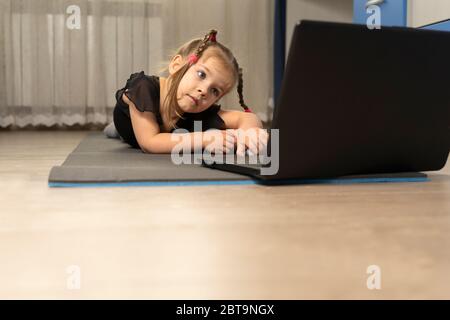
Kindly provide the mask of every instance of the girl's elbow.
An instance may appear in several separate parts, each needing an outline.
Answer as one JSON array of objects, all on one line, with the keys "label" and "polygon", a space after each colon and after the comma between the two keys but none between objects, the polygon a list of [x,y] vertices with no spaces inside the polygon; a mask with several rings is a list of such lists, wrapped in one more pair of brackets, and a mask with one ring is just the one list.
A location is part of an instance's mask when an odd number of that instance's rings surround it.
[{"label": "girl's elbow", "polygon": [[140,147],[141,151],[146,154],[151,154],[152,153],[148,148]]},{"label": "girl's elbow", "polygon": [[149,141],[141,142],[138,141],[138,144],[142,152],[148,154],[155,153],[153,144]]},{"label": "girl's elbow", "polygon": [[263,125],[261,120],[257,115],[252,113],[254,115],[254,119],[256,123],[256,126],[260,128],[263,128]]},{"label": "girl's elbow", "polygon": [[158,153],[158,152],[157,148],[150,144],[145,144],[147,145],[140,145],[140,148],[143,153],[150,154]]},{"label": "girl's elbow", "polygon": [[148,141],[144,144],[140,145],[140,147],[143,153],[150,154],[154,154],[167,153],[167,151],[161,145],[158,141],[150,141],[152,140]]},{"label": "girl's elbow", "polygon": [[139,147],[142,152],[145,153],[151,153],[148,147],[143,145],[144,144],[140,144],[139,142]]},{"label": "girl's elbow", "polygon": [[250,127],[256,127],[263,128],[263,126],[262,122],[258,116],[256,114],[252,113],[245,113],[243,117],[240,122],[239,127],[249,128]]}]

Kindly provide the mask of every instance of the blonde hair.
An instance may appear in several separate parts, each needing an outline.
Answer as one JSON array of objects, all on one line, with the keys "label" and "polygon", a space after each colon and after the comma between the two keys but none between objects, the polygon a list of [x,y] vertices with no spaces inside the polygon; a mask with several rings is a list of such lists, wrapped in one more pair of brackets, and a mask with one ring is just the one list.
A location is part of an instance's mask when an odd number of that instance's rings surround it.
[{"label": "blonde hair", "polygon": [[[229,49],[215,40],[217,30],[212,30],[202,39],[194,39],[186,43],[179,48],[173,56],[179,55],[185,59],[186,63],[173,74],[168,77],[168,91],[163,103],[162,112],[161,112],[163,121],[168,124],[168,127],[176,129],[176,124],[181,117],[183,112],[179,106],[177,96],[178,87],[187,70],[194,64],[187,58],[194,54],[198,60],[202,56],[206,49],[210,48],[214,50],[208,51],[208,55],[214,55],[218,57],[232,68],[234,77],[233,83],[238,82],[237,89],[240,104],[245,110],[249,110],[243,99],[243,83],[242,70],[239,66],[235,57]],[[176,114],[177,118],[172,121],[172,114]]]}]

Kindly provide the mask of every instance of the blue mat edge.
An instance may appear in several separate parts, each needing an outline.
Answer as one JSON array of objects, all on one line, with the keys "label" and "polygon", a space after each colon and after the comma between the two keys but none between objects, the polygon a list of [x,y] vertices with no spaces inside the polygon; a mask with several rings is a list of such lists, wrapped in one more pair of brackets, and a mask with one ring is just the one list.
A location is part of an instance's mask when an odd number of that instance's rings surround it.
[{"label": "blue mat edge", "polygon": [[329,179],[307,179],[283,181],[272,181],[269,183],[260,181],[252,180],[216,181],[169,181],[147,182],[104,182],[106,183],[92,182],[70,183],[64,182],[49,182],[48,185],[50,188],[73,187],[134,187],[173,186],[200,186],[223,185],[292,185],[296,184],[300,185],[305,184],[349,184],[372,183],[394,183],[417,182],[426,182],[432,180],[426,176],[425,177],[403,178],[363,178],[347,179],[343,178]]},{"label": "blue mat edge", "polygon": [[70,182],[72,183],[64,182],[49,182],[48,186],[52,188],[55,187],[126,187],[157,186],[193,186],[216,185],[249,185],[256,184],[256,182],[249,180],[236,180],[234,181],[160,181],[152,182],[148,181],[136,182],[91,182]]}]

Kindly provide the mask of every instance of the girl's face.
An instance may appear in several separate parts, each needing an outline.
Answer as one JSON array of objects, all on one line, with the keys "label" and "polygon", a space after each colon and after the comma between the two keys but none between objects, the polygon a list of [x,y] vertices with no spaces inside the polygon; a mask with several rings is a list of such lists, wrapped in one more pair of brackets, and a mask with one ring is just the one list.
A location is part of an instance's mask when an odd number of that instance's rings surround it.
[{"label": "girl's face", "polygon": [[234,83],[232,71],[225,67],[219,58],[211,56],[208,58],[200,58],[197,63],[190,67],[180,82],[177,93],[178,104],[184,112],[193,113],[198,113],[208,109],[211,105],[215,103],[223,96],[230,91]]}]

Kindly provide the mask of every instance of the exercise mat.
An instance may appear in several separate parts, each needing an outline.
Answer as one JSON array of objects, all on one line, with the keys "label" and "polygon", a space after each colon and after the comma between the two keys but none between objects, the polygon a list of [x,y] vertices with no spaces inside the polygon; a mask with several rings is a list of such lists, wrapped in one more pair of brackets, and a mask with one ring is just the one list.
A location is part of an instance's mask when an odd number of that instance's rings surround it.
[{"label": "exercise mat", "polygon": [[62,165],[53,167],[50,172],[49,179],[49,186],[53,187],[64,186],[89,186],[118,184],[123,185],[157,185],[228,184],[253,184],[253,180],[249,177],[203,167],[199,164],[187,164],[177,165],[172,162],[170,154],[147,154],[138,149],[133,148],[119,139],[109,139],[101,132],[95,132],[87,135],[67,158]]},{"label": "exercise mat", "polygon": [[[50,187],[86,187],[109,186],[167,186],[218,185],[244,185],[261,183],[247,176],[205,167],[200,164],[185,164],[177,165],[173,163],[170,154],[148,154],[132,147],[120,140],[107,138],[102,132],[95,132],[87,135],[61,165],[53,167],[50,172],[48,182]],[[389,182],[408,182],[427,181],[426,175],[419,173],[411,174],[363,176],[346,177],[333,179],[277,181],[268,184],[300,184],[304,183],[311,184],[317,183],[334,184]]]}]

